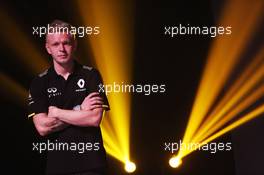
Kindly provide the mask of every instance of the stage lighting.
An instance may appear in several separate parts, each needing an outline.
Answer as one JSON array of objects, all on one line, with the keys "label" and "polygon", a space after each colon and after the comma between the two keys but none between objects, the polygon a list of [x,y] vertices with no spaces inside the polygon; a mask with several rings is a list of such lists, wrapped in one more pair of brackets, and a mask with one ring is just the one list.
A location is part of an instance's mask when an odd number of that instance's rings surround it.
[{"label": "stage lighting", "polygon": [[[254,118],[262,116],[263,112],[262,106],[258,107],[255,104],[263,98],[264,93],[263,78],[264,73],[263,54],[263,47],[259,45],[255,52],[247,56],[250,62],[246,63],[244,68],[240,70],[240,63],[248,53],[247,47],[254,41],[255,33],[259,26],[260,22],[263,18],[262,12],[264,1],[254,1],[254,3],[240,2],[234,0],[230,0],[223,6],[223,10],[217,24],[223,26],[231,26],[236,31],[227,37],[216,37],[212,43],[197,91],[183,138],[182,143],[186,144],[197,143],[208,143],[217,138]],[[181,159],[198,149],[180,149],[177,156]],[[235,74],[238,70],[242,72]],[[248,16],[248,11],[252,12]]]},{"label": "stage lighting", "polygon": [[174,157],[176,156],[172,157],[169,161],[169,165],[173,168],[178,168],[182,163],[182,161],[178,156]]},{"label": "stage lighting", "polygon": [[125,168],[124,166],[126,172],[131,173],[132,173],[136,170],[136,166],[135,163],[128,161],[130,162],[126,162],[125,164]]},{"label": "stage lighting", "polygon": [[[113,82],[123,82],[126,84],[131,84],[132,80],[133,60],[133,17],[133,1],[125,1],[119,0],[115,1],[114,5],[109,5],[108,0],[101,0],[100,2],[96,0],[80,0],[75,1],[84,23],[82,24],[85,26],[96,26],[100,27],[100,34],[92,37],[86,37],[86,41],[89,46],[87,50],[91,50],[95,65],[99,69],[104,81],[104,85],[108,85],[112,86]],[[111,156],[122,162],[122,165],[127,163],[130,159],[130,139],[131,95],[130,93],[109,93],[107,97],[109,101],[111,110],[107,114],[108,116],[104,117],[101,124],[102,134],[106,151]]]}]

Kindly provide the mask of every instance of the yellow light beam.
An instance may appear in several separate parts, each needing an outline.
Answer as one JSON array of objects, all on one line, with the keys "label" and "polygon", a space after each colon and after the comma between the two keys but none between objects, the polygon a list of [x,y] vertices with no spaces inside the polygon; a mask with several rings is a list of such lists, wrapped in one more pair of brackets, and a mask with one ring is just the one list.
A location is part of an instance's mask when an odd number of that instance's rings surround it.
[{"label": "yellow light beam", "polygon": [[264,52],[264,48],[261,48],[256,57],[250,64],[242,74],[235,82],[230,88],[224,96],[216,106],[213,110],[208,116],[202,124],[193,139],[194,143],[195,142],[205,133],[209,126],[210,125],[209,122],[211,122],[218,113],[219,115],[219,111],[223,109],[223,108],[228,102],[231,98],[248,79],[254,74],[257,67],[263,63]]},{"label": "yellow light beam", "polygon": [[217,138],[228,132],[245,123],[253,119],[262,115],[263,113],[264,115],[264,104],[261,105],[255,109],[244,116],[235,122],[224,128],[218,132],[211,136],[202,142],[204,143],[208,143]]},{"label": "yellow light beam", "polygon": [[[247,77],[247,80],[242,84],[240,84],[240,88],[236,90],[233,95],[222,107],[217,113],[211,115],[210,119],[209,121],[208,119],[206,124],[201,126],[200,132],[198,132],[193,140],[194,142],[198,140],[205,132],[207,136],[208,135],[211,133],[207,132],[207,131],[213,127],[217,127],[214,125],[229,111],[237,107],[234,106],[246,95],[263,79],[264,73],[264,61],[262,61],[262,64],[260,61],[259,67],[252,73],[254,74],[249,77]],[[264,54],[261,58],[263,59],[264,58]],[[254,101],[250,102],[253,103]]]},{"label": "yellow light beam", "polygon": [[[103,143],[108,145],[108,149],[110,149],[115,152],[118,152],[120,156],[121,154],[122,156],[122,152],[119,150],[121,150],[118,144],[115,144],[119,142],[116,140],[116,136],[113,134],[112,133],[113,130],[109,128],[105,127],[102,127],[102,132],[104,135],[103,134],[104,139],[105,139],[108,141]],[[107,124],[104,124],[104,126],[107,126]]]},{"label": "yellow light beam", "polygon": [[[26,66],[25,69],[29,71],[31,73],[38,74],[42,71],[46,69],[48,67],[48,63],[47,58],[40,54],[39,49],[37,49],[28,36],[20,30],[20,28],[17,24],[17,22],[10,17],[10,13],[8,16],[6,11],[1,6],[0,13],[0,18],[1,24],[5,29],[0,32],[0,36],[3,40],[5,42],[12,47],[15,51],[18,57],[24,66]],[[24,68],[23,65],[22,68]],[[31,34],[33,33],[28,33]]]},{"label": "yellow light beam", "polygon": [[[220,26],[232,26],[232,35],[223,36],[216,38],[213,43],[212,47],[209,53],[208,58],[196,96],[191,113],[183,139],[183,143],[189,143],[194,137],[197,130],[205,118],[216,98],[231,74],[232,70],[235,66],[241,55],[245,49],[246,45],[250,39],[258,23],[262,16],[262,12],[263,2],[259,1],[255,1],[251,3],[245,1],[241,1],[231,0],[232,1],[227,1],[223,12],[219,22]],[[179,150],[179,157],[184,157],[187,152]],[[248,13],[249,10],[252,13]]]},{"label": "yellow light beam", "polygon": [[[247,114],[243,116],[231,124],[222,129],[216,133],[212,135],[208,138],[199,142],[200,146],[204,145],[214,140],[232,130],[257,117],[259,117],[264,114],[264,104],[261,105]],[[183,154],[175,156],[176,157],[181,160],[184,157],[190,154],[198,149],[198,147],[195,147],[195,149],[185,149],[184,156]]]},{"label": "yellow light beam", "polygon": [[[120,0],[115,0],[110,2],[106,0],[99,1],[93,0],[88,1],[82,0],[78,0],[77,5],[84,24],[87,26],[99,27],[100,34],[89,36],[87,41],[92,49],[95,62],[101,73],[104,79],[104,84],[112,84],[115,82],[121,84],[122,82],[126,83],[130,83],[131,79],[133,40],[132,41],[133,31],[133,24],[132,11],[131,7],[133,7],[132,1],[128,1],[124,2]],[[102,124],[102,131],[104,142],[108,145],[106,149],[109,154],[120,160],[121,159],[123,163],[130,161],[129,137],[130,133],[129,131],[130,115],[130,94],[126,93],[108,93],[108,99],[110,103],[111,109],[109,113],[109,117],[105,118]],[[107,131],[115,134],[116,138],[112,138],[112,135],[107,136]],[[112,125],[112,127],[106,126],[108,125]],[[109,131],[110,129],[114,131]]]},{"label": "yellow light beam", "polygon": [[[119,161],[123,163],[123,159],[122,152],[120,152],[120,149],[113,148],[113,144],[110,142],[112,141],[108,142],[104,142],[105,149],[108,150],[112,150],[109,152],[107,152],[108,154]],[[106,138],[104,139],[109,139],[111,140],[111,138]]]},{"label": "yellow light beam", "polygon": [[25,107],[27,95],[28,95],[27,91],[21,85],[11,78],[3,73],[0,72],[0,78],[1,86],[0,91],[2,95],[3,96],[7,99],[12,101],[18,105],[24,107]]},{"label": "yellow light beam", "polygon": [[211,135],[213,135],[213,133],[222,127],[230,121],[235,117],[247,107],[248,107],[259,99],[264,96],[264,85],[262,85],[247,98],[245,99],[240,103],[229,113],[221,118],[221,120],[217,122],[214,126],[210,128],[206,134],[201,137],[201,140],[198,141],[201,141],[207,137]]},{"label": "yellow light beam", "polygon": [[103,117],[102,122],[102,123],[104,126],[103,130],[104,129],[108,132],[106,133],[112,137],[109,138],[112,138],[116,140],[117,136],[117,134],[116,134],[112,124],[111,125],[111,121],[105,119],[109,117],[110,117],[109,114],[110,113],[105,113],[107,114]]}]

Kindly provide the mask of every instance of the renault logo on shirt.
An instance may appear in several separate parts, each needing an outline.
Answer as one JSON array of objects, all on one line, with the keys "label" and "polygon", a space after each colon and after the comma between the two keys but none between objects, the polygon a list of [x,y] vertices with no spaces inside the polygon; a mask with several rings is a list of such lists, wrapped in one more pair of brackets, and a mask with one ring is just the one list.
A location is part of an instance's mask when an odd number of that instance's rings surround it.
[{"label": "renault logo on shirt", "polygon": [[85,81],[83,79],[79,79],[77,83],[77,85],[81,88],[83,88],[85,84]]},{"label": "renault logo on shirt", "polygon": [[85,91],[86,89],[85,87],[84,89],[85,83],[84,79],[79,79],[77,83],[77,84],[80,89],[76,89],[75,91],[77,92],[81,91]]},{"label": "renault logo on shirt", "polygon": [[49,99],[51,97],[53,97],[58,96],[62,94],[60,92],[56,92],[58,91],[57,88],[53,87],[47,89]]}]

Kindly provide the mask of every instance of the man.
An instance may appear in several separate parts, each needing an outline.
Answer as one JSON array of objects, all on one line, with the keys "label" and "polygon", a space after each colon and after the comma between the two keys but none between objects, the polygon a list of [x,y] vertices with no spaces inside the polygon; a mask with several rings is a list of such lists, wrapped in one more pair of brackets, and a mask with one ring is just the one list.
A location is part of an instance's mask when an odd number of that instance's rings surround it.
[{"label": "man", "polygon": [[42,136],[47,137],[47,143],[46,147],[48,151],[47,156],[47,165],[46,174],[93,175],[105,174],[106,160],[105,151],[103,144],[100,128],[100,124],[104,111],[109,110],[109,105],[106,97],[104,93],[99,93],[99,86],[103,83],[100,74],[96,69],[89,67],[80,65],[74,58],[74,51],[76,50],[77,44],[75,37],[70,32],[71,25],[60,20],[56,20],[50,24],[51,27],[49,32],[46,36],[46,49],[53,59],[53,65],[34,79],[31,84],[29,98],[29,117],[32,118],[37,131]]}]

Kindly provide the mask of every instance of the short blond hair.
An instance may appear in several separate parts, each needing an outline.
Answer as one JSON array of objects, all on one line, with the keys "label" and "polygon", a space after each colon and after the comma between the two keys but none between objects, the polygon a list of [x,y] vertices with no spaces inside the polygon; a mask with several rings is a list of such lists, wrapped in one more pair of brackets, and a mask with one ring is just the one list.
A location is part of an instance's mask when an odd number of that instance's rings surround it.
[{"label": "short blond hair", "polygon": [[59,32],[64,33],[70,34],[72,37],[72,39],[75,39],[75,35],[71,33],[70,32],[72,27],[74,27],[70,24],[66,22],[61,20],[56,19],[54,20],[50,23],[48,25],[48,30],[46,34],[46,40],[47,42],[47,38],[48,34],[53,33]]}]

